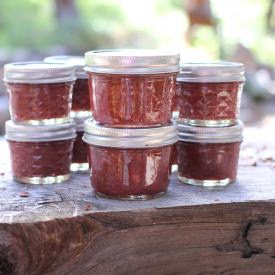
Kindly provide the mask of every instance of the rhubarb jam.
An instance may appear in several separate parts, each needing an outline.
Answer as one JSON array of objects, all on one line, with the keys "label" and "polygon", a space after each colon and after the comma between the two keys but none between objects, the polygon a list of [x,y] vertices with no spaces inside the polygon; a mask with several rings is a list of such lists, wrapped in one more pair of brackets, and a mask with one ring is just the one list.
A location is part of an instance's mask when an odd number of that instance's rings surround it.
[{"label": "rhubarb jam", "polygon": [[51,126],[29,126],[17,125],[10,121],[6,122],[6,138],[8,142],[10,150],[12,174],[15,180],[23,183],[38,184],[47,184],[58,183],[69,179],[70,175],[70,168],[72,157],[72,152],[75,133],[74,123],[69,122],[69,123]]},{"label": "rhubarb jam", "polygon": [[195,127],[179,124],[179,141],[177,145],[178,163],[178,179],[183,182],[191,185],[212,186],[222,186],[236,181],[239,154],[241,141],[242,141],[242,132],[243,126],[240,121],[237,125],[221,128],[216,127],[216,128]]},{"label": "rhubarb jam", "polygon": [[84,139],[89,145],[89,159],[92,172],[91,175],[91,182],[95,192],[101,196],[118,199],[139,200],[143,200],[161,196],[166,193],[168,187],[169,179],[170,159],[173,146],[177,140],[177,127],[174,123],[167,126],[143,129],[135,129],[109,128],[100,126],[89,120],[85,125],[85,130]]},{"label": "rhubarb jam", "polygon": [[71,115],[74,116],[80,116],[80,114],[82,114],[81,116],[85,116],[90,113],[90,100],[89,96],[88,79],[80,78],[78,78],[75,82],[73,90],[72,105],[72,110]]},{"label": "rhubarb jam", "polygon": [[73,155],[71,167],[71,171],[75,171],[73,172],[80,171],[78,172],[84,171],[88,171],[89,169],[88,156],[88,148],[87,144],[83,141],[84,127],[84,121],[89,118],[91,118],[91,116],[87,116],[89,117],[75,117],[74,120],[76,124],[76,137],[73,148]]},{"label": "rhubarb jam", "polygon": [[81,117],[89,115],[90,111],[90,103],[88,83],[88,79],[86,74],[84,70],[85,60],[84,62],[84,57],[80,56],[60,55],[62,56],[51,56],[44,59],[45,62],[50,63],[63,63],[68,64],[74,66],[75,70],[75,75],[76,79],[75,83],[73,87],[72,100],[72,108],[71,117]]},{"label": "rhubarb jam", "polygon": [[113,127],[129,128],[158,126],[168,124],[172,117],[172,113],[174,105],[174,99],[176,87],[176,75],[179,69],[179,55],[172,53],[154,51],[132,50],[122,50],[120,51],[103,51],[87,52],[85,55],[86,61],[86,65],[85,69],[88,75],[91,106],[91,110],[95,121],[100,124]]},{"label": "rhubarb jam", "polygon": [[179,112],[179,120],[190,125],[212,127],[233,125],[237,122],[239,115],[240,101],[244,80],[244,69],[243,64],[226,62],[222,62],[218,63],[190,63],[182,64],[180,73],[177,78],[177,90],[176,94],[177,108]]},{"label": "rhubarb jam", "polygon": [[4,66],[4,80],[9,93],[10,103],[10,111],[12,120],[17,123],[32,125],[43,125],[58,124],[70,121],[71,102],[72,90],[75,78],[74,77],[74,70],[72,66],[59,64],[49,64],[41,62],[27,62],[25,63],[12,63]]}]

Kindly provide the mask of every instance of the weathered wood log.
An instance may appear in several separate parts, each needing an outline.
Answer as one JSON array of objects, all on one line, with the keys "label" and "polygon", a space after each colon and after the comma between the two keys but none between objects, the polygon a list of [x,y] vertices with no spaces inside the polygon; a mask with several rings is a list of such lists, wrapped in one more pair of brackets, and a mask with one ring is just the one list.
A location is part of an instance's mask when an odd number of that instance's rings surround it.
[{"label": "weathered wood log", "polygon": [[[87,174],[74,174],[69,182],[47,186],[23,185],[12,180],[6,155],[7,148],[2,141],[0,147],[0,274],[79,274],[227,274],[275,274],[275,176],[273,144],[258,140],[256,144],[248,140],[244,145],[239,170],[238,182],[226,187],[208,189],[188,186],[178,183],[175,175],[172,175],[169,190],[166,196],[153,200],[141,202],[118,201],[99,198],[92,192]],[[256,132],[251,135],[257,140]]]}]

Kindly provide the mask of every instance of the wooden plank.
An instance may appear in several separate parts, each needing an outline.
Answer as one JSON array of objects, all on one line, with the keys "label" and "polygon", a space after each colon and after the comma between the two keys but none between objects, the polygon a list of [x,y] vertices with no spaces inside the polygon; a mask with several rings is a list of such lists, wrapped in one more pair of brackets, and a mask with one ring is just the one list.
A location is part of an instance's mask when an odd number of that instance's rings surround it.
[{"label": "wooden plank", "polygon": [[[209,189],[184,185],[177,182],[175,173],[172,175],[169,190],[166,196],[153,200],[141,202],[132,202],[103,199],[96,196],[91,189],[88,174],[74,174],[70,182],[46,186],[25,185],[12,181],[9,169],[7,147],[4,141],[0,143],[0,274],[139,274],[275,274],[275,143],[270,138],[274,129],[262,131],[249,128],[246,132],[246,140],[242,148],[239,169],[238,182],[229,186]],[[28,197],[20,197],[21,192],[28,192]]]}]

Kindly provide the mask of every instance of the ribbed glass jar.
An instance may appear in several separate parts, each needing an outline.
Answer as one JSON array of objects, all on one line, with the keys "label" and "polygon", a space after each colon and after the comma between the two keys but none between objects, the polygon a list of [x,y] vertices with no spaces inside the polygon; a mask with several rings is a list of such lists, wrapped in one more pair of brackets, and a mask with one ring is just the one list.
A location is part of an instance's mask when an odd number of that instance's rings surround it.
[{"label": "ribbed glass jar", "polygon": [[75,133],[75,125],[72,121],[64,124],[43,126],[34,126],[18,125],[11,121],[6,121],[6,138],[8,142],[10,150],[12,174],[15,180],[23,183],[38,184],[47,184],[58,183],[69,179],[70,175],[70,168],[72,157],[73,142],[76,136]]},{"label": "ribbed glass jar", "polygon": [[179,54],[171,52],[165,52],[150,50],[112,50],[108,51],[92,51],[85,54],[86,71],[89,79],[89,86],[91,105],[91,110],[95,121],[100,124],[107,126],[122,128],[127,128],[150,127],[164,125],[170,122],[172,115],[176,84],[176,75],[179,70]]},{"label": "ribbed glass jar", "polygon": [[4,65],[4,80],[9,93],[11,118],[14,122],[26,125],[47,125],[60,124],[70,121],[71,101],[72,90],[75,78],[74,75],[74,69],[72,66],[64,64],[49,64],[42,62],[19,62]]},{"label": "ribbed glass jar", "polygon": [[158,197],[166,193],[168,187],[169,179],[170,161],[172,149],[177,140],[177,127],[174,123],[161,127],[137,129],[111,128],[100,126],[91,120],[85,122],[85,126],[84,141],[88,143],[89,149],[89,158],[91,170],[91,182],[95,192],[100,195],[109,198],[133,200],[143,200]]},{"label": "ribbed glass jar", "polygon": [[192,185],[207,186],[222,186],[236,181],[239,154],[242,137],[243,124],[239,121],[237,125],[226,127],[214,127],[210,128],[189,126],[184,124],[179,124],[179,141],[177,145],[178,169],[178,179],[182,182]]},{"label": "ribbed glass jar", "polygon": [[243,85],[245,79],[244,74],[244,64],[228,62],[217,62],[215,63],[185,63],[181,65],[181,70],[177,78],[176,108],[179,112],[179,120],[187,124],[196,126],[219,127],[234,125],[239,118],[240,101]]}]

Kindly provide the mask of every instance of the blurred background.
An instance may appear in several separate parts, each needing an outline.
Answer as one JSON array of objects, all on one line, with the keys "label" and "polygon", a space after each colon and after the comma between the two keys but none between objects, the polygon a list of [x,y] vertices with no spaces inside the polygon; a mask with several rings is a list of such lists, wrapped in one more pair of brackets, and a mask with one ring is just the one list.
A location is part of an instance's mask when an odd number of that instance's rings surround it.
[{"label": "blurred background", "polygon": [[[37,0],[0,0],[0,62],[1,68],[5,63],[18,61],[39,60],[50,55],[70,54],[81,55],[87,50],[110,48],[148,48],[175,49],[180,51],[183,60],[209,60],[224,59],[246,63],[247,81],[242,101],[241,117],[247,124],[268,123],[275,117],[275,0],[171,0],[49,0],[45,1]],[[4,121],[9,118],[7,93],[2,81],[0,81],[0,134],[3,134]],[[0,77],[2,80],[2,68]]]}]

